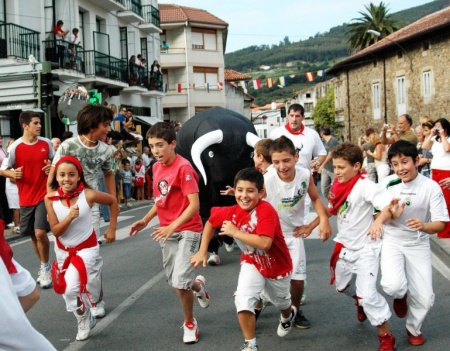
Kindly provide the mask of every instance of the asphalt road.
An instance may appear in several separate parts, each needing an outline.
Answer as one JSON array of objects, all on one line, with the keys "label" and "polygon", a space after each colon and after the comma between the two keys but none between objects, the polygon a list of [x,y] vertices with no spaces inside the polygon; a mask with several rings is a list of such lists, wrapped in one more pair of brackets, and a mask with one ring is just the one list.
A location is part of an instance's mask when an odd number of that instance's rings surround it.
[{"label": "asphalt road", "polygon": [[[233,297],[239,270],[239,253],[237,249],[231,253],[221,250],[220,255],[222,262],[221,266],[198,269],[198,274],[204,275],[212,299],[209,309],[202,309],[195,301],[195,314],[200,328],[200,341],[193,345],[184,345],[182,341],[182,325],[183,319],[178,299],[174,290],[167,285],[163,271],[160,247],[149,238],[150,229],[145,230],[137,237],[128,237],[128,228],[133,221],[141,218],[149,207],[145,207],[123,211],[119,219],[118,239],[114,244],[102,245],[101,252],[104,259],[103,281],[107,315],[97,323],[88,340],[81,342],[75,340],[77,325],[73,314],[66,312],[63,299],[51,290],[41,290],[41,300],[27,313],[31,323],[52,342],[58,350],[72,351],[79,350],[239,350],[244,341],[237,320]],[[367,322],[359,323],[356,317],[356,309],[351,299],[335,292],[334,287],[330,286],[328,262],[333,246],[332,240],[323,243],[315,237],[306,240],[308,271],[306,304],[302,307],[306,317],[311,321],[312,327],[307,330],[294,330],[284,338],[279,338],[276,333],[279,314],[274,307],[268,307],[262,314],[257,324],[257,339],[260,350],[378,350],[377,330]],[[391,329],[397,339],[397,350],[425,350],[443,351],[449,350],[450,338],[448,327],[450,320],[450,270],[435,257],[433,275],[436,301],[423,326],[426,343],[419,348],[408,345],[405,329],[405,321],[393,316],[390,321]],[[37,275],[38,263],[29,240],[23,239],[12,244],[15,258],[34,275]]]}]

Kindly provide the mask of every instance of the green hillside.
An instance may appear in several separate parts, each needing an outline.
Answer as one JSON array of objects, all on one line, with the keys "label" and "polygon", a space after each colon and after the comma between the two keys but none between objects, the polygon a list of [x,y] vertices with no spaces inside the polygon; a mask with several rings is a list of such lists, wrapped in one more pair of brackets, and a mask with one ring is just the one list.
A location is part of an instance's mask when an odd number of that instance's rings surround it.
[{"label": "green hillside", "polygon": [[[255,104],[261,106],[276,100],[290,99],[295,92],[312,84],[332,78],[327,76],[317,77],[315,72],[329,67],[335,63],[351,54],[351,50],[348,45],[347,22],[339,26],[331,28],[328,32],[318,33],[313,37],[295,42],[291,42],[287,36],[279,45],[270,45],[251,46],[225,55],[225,64],[226,68],[249,74],[255,79],[262,79],[262,81],[269,77],[277,78],[284,76],[288,84],[285,88],[278,87],[277,81],[274,87],[254,90],[251,83],[248,92],[256,98]],[[450,0],[436,0],[426,4],[398,12],[393,14],[394,18],[398,20],[401,26],[405,26],[427,15],[442,9],[450,5]],[[312,72],[316,75],[314,83],[308,83],[305,76],[305,72]],[[360,9],[355,10],[354,18],[359,16],[358,11],[365,11],[362,5]],[[270,66],[270,69],[261,71],[259,66]]]}]

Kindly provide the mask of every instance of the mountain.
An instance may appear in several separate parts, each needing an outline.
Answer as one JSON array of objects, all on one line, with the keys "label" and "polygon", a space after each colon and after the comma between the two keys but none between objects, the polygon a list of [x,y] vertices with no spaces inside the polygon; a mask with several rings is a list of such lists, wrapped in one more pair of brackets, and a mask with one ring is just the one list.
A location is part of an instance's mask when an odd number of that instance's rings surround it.
[{"label": "mountain", "polygon": [[[264,105],[273,101],[292,97],[293,93],[311,84],[306,81],[305,72],[313,72],[328,68],[336,62],[350,55],[352,51],[348,44],[348,27],[346,22],[339,26],[331,28],[328,32],[318,33],[313,37],[295,42],[291,42],[287,36],[279,45],[267,45],[251,46],[225,55],[225,68],[249,74],[255,79],[264,79],[270,77],[278,78],[285,75],[288,84],[286,88],[274,87],[248,91],[256,98],[255,103],[259,105]],[[398,12],[393,14],[394,19],[397,19],[402,27],[407,25],[429,14],[450,6],[450,0],[436,0],[429,3]],[[315,83],[331,78],[325,76],[315,80]],[[362,7],[359,11],[365,11]]]}]

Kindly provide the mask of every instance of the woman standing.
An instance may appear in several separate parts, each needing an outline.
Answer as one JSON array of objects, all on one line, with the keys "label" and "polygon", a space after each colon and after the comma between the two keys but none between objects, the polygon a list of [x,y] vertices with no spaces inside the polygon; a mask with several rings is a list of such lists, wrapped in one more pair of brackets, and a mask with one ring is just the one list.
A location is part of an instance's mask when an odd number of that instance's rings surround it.
[{"label": "woman standing", "polygon": [[374,157],[377,174],[378,183],[387,176],[390,174],[390,170],[387,159],[388,153],[386,145],[382,144],[379,135],[376,133],[372,133],[369,137],[369,141],[375,148],[375,152],[367,151],[367,155]]},{"label": "woman standing", "polygon": [[[421,147],[426,150],[431,150],[433,157],[431,164],[430,163],[432,179],[439,183],[440,181],[450,177],[450,122],[444,118],[436,120],[434,127],[431,129],[431,133],[425,139]],[[444,230],[436,234],[440,238],[450,238],[450,222],[447,222]],[[450,189],[444,187],[440,183],[448,209],[450,205]]]}]

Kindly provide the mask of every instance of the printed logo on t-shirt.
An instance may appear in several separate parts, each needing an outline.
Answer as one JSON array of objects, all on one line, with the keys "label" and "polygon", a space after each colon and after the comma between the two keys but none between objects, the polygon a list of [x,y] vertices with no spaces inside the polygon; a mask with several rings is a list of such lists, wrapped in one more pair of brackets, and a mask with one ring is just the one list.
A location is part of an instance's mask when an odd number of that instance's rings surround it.
[{"label": "printed logo on t-shirt", "polygon": [[187,175],[186,176],[186,181],[188,181],[192,180],[192,178],[190,174],[189,174]]},{"label": "printed logo on t-shirt", "polygon": [[47,149],[43,148],[42,147],[41,152],[46,152],[46,150]]},{"label": "printed logo on t-shirt", "polygon": [[166,196],[169,190],[169,186],[167,181],[165,180],[161,180],[158,184],[158,188],[162,196]]}]

